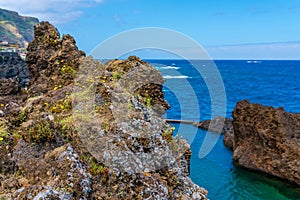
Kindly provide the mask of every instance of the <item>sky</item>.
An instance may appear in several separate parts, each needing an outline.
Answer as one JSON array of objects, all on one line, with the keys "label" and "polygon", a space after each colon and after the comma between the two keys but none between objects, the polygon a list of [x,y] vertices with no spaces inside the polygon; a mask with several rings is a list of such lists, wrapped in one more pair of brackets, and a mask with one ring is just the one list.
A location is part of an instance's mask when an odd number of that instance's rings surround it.
[{"label": "sky", "polygon": [[[45,1],[37,0],[0,0],[0,8],[16,11],[23,15],[34,16],[42,20],[49,21],[55,25],[62,34],[71,34],[76,39],[78,47],[89,54],[93,49],[106,40],[125,31],[149,27],[154,27],[172,30],[187,37],[196,42],[208,52],[209,56],[215,59],[300,59],[300,1],[296,0],[191,0],[184,1],[180,0],[78,0],[49,0]],[[144,57],[159,57],[159,53],[143,53]],[[145,39],[145,36],[140,36],[137,40]]]}]

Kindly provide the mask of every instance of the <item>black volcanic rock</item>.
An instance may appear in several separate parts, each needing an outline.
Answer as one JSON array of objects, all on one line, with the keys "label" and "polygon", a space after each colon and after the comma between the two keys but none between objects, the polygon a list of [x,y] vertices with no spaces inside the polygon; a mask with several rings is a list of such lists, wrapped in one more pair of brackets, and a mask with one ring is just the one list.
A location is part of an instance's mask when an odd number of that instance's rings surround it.
[{"label": "black volcanic rock", "polygon": [[20,86],[24,88],[26,84],[29,80],[29,72],[25,61],[21,59],[21,57],[17,54],[19,53],[7,52],[0,52],[0,79],[15,78],[19,81],[20,85]]}]

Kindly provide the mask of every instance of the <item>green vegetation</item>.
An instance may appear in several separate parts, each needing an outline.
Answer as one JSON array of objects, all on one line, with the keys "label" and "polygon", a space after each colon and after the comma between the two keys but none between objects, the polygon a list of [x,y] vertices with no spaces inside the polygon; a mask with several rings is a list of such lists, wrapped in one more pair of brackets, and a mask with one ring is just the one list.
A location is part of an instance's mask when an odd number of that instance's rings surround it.
[{"label": "green vegetation", "polygon": [[73,138],[73,134],[75,130],[74,119],[73,115],[69,115],[71,116],[64,117],[58,121],[58,123],[60,126],[61,131],[61,135],[65,142],[70,144]]},{"label": "green vegetation", "polygon": [[4,121],[0,121],[0,144],[4,143],[6,141],[4,141],[9,135],[7,128],[8,130],[8,128],[5,123]]},{"label": "green vegetation", "polygon": [[17,117],[15,117],[14,121],[11,122],[13,126],[19,127],[17,126],[19,126],[24,122],[27,120],[27,113],[25,111],[21,111]]},{"label": "green vegetation", "polygon": [[113,72],[113,76],[115,80],[116,78],[117,80],[121,79],[121,75],[122,76],[120,72]]},{"label": "green vegetation", "polygon": [[55,34],[57,33],[53,31],[51,33],[43,35],[42,41],[45,43],[49,44],[47,45],[56,46],[58,43],[59,39],[59,35]]},{"label": "green vegetation", "polygon": [[149,97],[144,97],[140,95],[137,95],[138,100],[141,102],[147,107],[151,109],[152,107],[152,101],[151,97],[147,96]]},{"label": "green vegetation", "polygon": [[167,141],[169,143],[173,141],[174,137],[173,136],[173,132],[175,129],[175,127],[170,127],[167,131],[162,134],[163,139]]},{"label": "green vegetation", "polygon": [[108,168],[98,163],[97,162],[94,158],[91,157],[90,160],[89,164],[90,164],[89,172],[93,175],[106,175],[107,177],[108,173]]},{"label": "green vegetation", "polygon": [[61,69],[61,70],[63,73],[67,73],[72,74],[72,75],[76,73],[76,70],[71,66],[64,64]]},{"label": "green vegetation", "polygon": [[53,122],[52,122],[48,120],[43,120],[36,122],[36,124],[32,127],[30,128],[28,133],[25,135],[25,139],[27,136],[27,138],[35,143],[45,142],[47,141],[51,141],[54,139],[55,139],[56,132],[53,125]]},{"label": "green vegetation", "polygon": [[[62,113],[69,113],[72,109],[72,99],[68,96],[64,99],[62,99],[56,102],[52,105],[51,106],[47,103],[45,103],[46,107],[47,107],[46,110],[50,111],[52,113],[57,113],[55,114]],[[54,89],[55,91],[55,88]]]}]

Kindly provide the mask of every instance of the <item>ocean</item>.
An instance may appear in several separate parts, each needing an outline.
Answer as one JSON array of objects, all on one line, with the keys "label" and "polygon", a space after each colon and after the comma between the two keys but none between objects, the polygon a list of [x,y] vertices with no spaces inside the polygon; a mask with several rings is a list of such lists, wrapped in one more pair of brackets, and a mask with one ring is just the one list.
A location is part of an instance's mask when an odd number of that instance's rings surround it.
[{"label": "ocean", "polygon": [[[188,140],[191,146],[192,153],[191,162],[191,179],[197,184],[208,190],[208,198],[212,200],[254,200],[275,200],[300,199],[300,188],[285,181],[263,174],[246,170],[235,166],[232,162],[232,152],[223,145],[223,136],[218,138],[214,133],[209,132],[198,129],[190,125],[174,124],[176,129],[175,134],[180,135]],[[289,112],[300,112],[300,61],[247,61],[243,60],[229,61],[222,61],[218,60],[214,62],[221,76],[224,85],[226,97],[225,112],[225,117],[231,117],[231,114],[237,102],[244,99],[248,99],[252,103],[258,103],[269,106],[282,107]],[[165,98],[171,106],[165,115],[166,118],[198,121],[208,119],[212,116],[212,109],[218,109],[218,107],[212,107],[212,94],[216,96],[219,92],[209,90],[205,82],[206,77],[199,73],[197,69],[210,67],[212,61],[194,61],[191,63],[184,60],[147,60],[160,71],[166,80],[164,90],[165,94]],[[216,139],[216,143],[210,152],[205,156],[200,156],[199,152],[206,135]]]}]

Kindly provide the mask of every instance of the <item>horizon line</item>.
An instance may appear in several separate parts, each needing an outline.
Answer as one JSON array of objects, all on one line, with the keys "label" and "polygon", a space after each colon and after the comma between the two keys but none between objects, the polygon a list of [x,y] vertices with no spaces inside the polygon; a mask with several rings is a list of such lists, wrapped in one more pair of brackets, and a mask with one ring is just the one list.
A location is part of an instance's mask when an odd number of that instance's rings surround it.
[{"label": "horizon line", "polygon": [[211,45],[204,45],[202,46],[206,48],[217,47],[228,47],[239,46],[243,46],[260,45],[267,45],[284,44],[300,44],[300,41],[280,41],[278,42],[267,42],[251,43],[247,43],[231,44],[227,44]]}]

